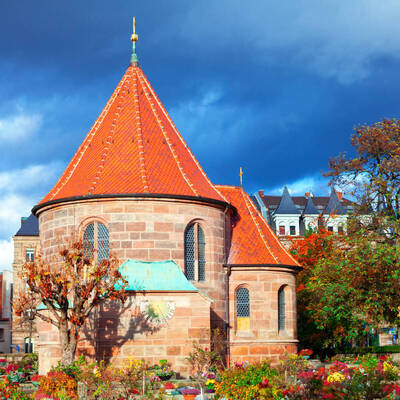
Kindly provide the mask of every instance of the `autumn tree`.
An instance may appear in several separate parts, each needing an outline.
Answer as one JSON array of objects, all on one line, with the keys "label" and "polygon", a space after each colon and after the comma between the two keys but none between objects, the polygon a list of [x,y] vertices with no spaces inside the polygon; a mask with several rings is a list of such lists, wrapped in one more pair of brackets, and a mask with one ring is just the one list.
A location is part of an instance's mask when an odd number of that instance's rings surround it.
[{"label": "autumn tree", "polygon": [[356,224],[356,229],[362,228],[384,234],[380,236],[394,240],[398,239],[400,235],[400,120],[392,119],[378,122],[370,126],[366,125],[355,127],[355,132],[351,138],[351,143],[356,153],[354,158],[348,158],[346,154],[342,154],[335,158],[331,158],[329,163],[330,171],[324,175],[330,177],[332,183],[355,198],[355,212],[356,216],[369,214],[372,218],[356,218],[351,221]]},{"label": "autumn tree", "polygon": [[312,234],[315,236],[292,247],[292,252],[305,270],[300,274],[298,290],[299,314],[304,320],[299,320],[299,338],[314,347],[320,345],[325,346],[334,345],[338,347],[358,340],[363,336],[366,323],[377,328],[390,324],[395,326],[400,322],[399,318],[397,294],[400,289],[400,251],[398,247],[386,242],[374,240],[371,234],[366,235],[362,231],[345,237],[333,234],[328,235],[324,232]]},{"label": "autumn tree", "polygon": [[88,251],[87,247],[81,242],[76,242],[59,250],[59,257],[50,263],[40,255],[32,262],[27,262],[23,266],[20,278],[26,282],[26,291],[20,293],[13,305],[16,314],[21,317],[28,312],[32,313],[36,317],[57,327],[60,338],[62,353],[62,364],[67,365],[72,363],[76,353],[79,336],[82,329],[93,309],[102,303],[112,300],[125,302],[126,296],[125,288],[127,284],[126,280],[120,275],[119,269],[120,263],[118,259],[112,255],[107,259],[98,261],[96,257],[97,251]]}]

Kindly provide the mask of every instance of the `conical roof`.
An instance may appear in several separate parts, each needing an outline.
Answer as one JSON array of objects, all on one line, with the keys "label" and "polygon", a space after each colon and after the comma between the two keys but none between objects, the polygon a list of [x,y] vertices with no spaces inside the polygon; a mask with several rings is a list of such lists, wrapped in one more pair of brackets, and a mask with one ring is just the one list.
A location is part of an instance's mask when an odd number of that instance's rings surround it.
[{"label": "conical roof", "polygon": [[318,209],[314,204],[310,195],[307,199],[306,205],[303,212],[303,215],[319,215],[320,213]]},{"label": "conical roof", "polygon": [[339,200],[337,195],[335,189],[332,188],[331,194],[327,205],[324,212],[326,214],[342,215],[346,214],[346,212]]},{"label": "conical roof", "polygon": [[104,197],[108,195],[147,194],[200,197],[225,202],[224,198],[209,180],[170,118],[141,69],[136,63],[132,63],[129,67],[106,105],[57,183],[35,208],[36,210],[45,203],[83,196]]},{"label": "conical roof", "polygon": [[296,207],[289,193],[287,186],[285,186],[283,192],[278,208],[275,210],[274,214],[301,214],[300,210]]}]

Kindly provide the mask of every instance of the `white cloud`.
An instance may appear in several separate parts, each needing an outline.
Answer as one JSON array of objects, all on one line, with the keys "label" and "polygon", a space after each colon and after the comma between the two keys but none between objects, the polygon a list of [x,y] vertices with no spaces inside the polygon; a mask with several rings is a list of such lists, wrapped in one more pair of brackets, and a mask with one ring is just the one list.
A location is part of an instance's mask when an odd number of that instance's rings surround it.
[{"label": "white cloud", "polygon": [[0,140],[7,142],[18,142],[31,136],[35,134],[40,129],[42,122],[42,116],[33,114],[25,114],[22,110],[17,114],[13,115],[0,119]]},{"label": "white cloud", "polygon": [[22,216],[29,216],[32,208],[49,189],[54,184],[62,169],[62,164],[57,162],[53,162],[48,164],[31,165],[24,168],[0,172],[0,203],[3,207],[0,207],[0,268],[10,268],[13,256],[12,236],[16,233],[20,226],[20,221]]},{"label": "white cloud", "polygon": [[13,246],[12,239],[8,240],[0,240],[0,269],[6,269],[10,270],[12,265],[13,259],[13,254],[14,250]]},{"label": "white cloud", "polygon": [[368,76],[371,70],[372,63],[380,57],[390,56],[398,59],[400,55],[400,2],[396,0],[356,0],[348,1],[326,0],[301,0],[282,2],[267,0],[262,2],[231,0],[221,0],[212,4],[212,13],[208,1],[192,3],[188,13],[179,23],[180,33],[186,41],[192,42],[193,48],[197,48],[201,43],[211,43],[217,54],[223,48],[232,47],[238,53],[257,52],[257,58],[268,64],[290,65],[292,63],[299,63],[307,69],[325,77],[332,77],[345,84],[361,80]]},{"label": "white cloud", "polygon": [[[310,191],[314,193],[314,195],[321,196],[325,196],[330,194],[330,188],[328,185],[329,181],[330,180],[321,176],[315,175],[313,176],[307,176],[291,182],[285,183],[291,195],[296,196],[304,196],[305,193]],[[276,195],[281,195],[285,185],[281,186],[266,188],[264,190],[265,194]]]},{"label": "white cloud", "polygon": [[19,190],[25,190],[36,186],[52,179],[55,179],[61,168],[61,163],[53,162],[48,164],[30,165],[22,169],[11,170],[0,172],[0,190],[11,192]]}]

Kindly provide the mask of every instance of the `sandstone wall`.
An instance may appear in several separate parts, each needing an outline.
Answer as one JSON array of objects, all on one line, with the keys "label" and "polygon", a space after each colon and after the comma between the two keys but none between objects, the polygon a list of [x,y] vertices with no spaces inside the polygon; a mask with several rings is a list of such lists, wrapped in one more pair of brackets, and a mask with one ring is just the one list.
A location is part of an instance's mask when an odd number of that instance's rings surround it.
[{"label": "sandstone wall", "polygon": [[[280,359],[285,352],[293,353],[297,350],[296,295],[296,279],[292,270],[276,267],[252,267],[232,267],[229,283],[230,300],[229,304],[230,314],[230,343],[231,361],[259,361],[264,358]],[[246,331],[238,331],[236,311],[236,290],[241,287],[249,289],[250,299],[250,329]],[[286,322],[284,331],[278,331],[278,290],[284,286],[285,296]]]},{"label": "sandstone wall", "polygon": [[[187,292],[185,293],[156,293],[138,294],[131,296],[124,306],[110,303],[96,310],[82,332],[77,354],[84,354],[90,358],[109,361],[118,366],[132,358],[145,360],[151,364],[157,363],[162,359],[166,359],[173,364],[173,369],[184,376],[188,376],[188,364],[185,359],[191,350],[194,341],[199,342],[205,346],[209,346],[210,315],[210,301],[199,293]],[[48,323],[40,322],[39,362],[40,374],[45,373],[61,359],[61,348],[57,329]],[[174,312],[171,318],[166,323],[159,326],[147,323],[140,310],[141,302],[161,301],[173,303],[174,307]]]}]

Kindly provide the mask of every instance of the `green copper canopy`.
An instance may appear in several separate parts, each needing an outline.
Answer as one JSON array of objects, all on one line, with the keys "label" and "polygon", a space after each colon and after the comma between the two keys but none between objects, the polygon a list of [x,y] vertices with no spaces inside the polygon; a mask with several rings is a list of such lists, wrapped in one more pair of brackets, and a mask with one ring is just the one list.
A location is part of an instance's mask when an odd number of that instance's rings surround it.
[{"label": "green copper canopy", "polygon": [[131,260],[128,260],[120,266],[119,270],[122,276],[124,276],[128,283],[126,290],[131,291],[185,291],[200,292],[197,288],[187,280],[180,267],[173,260],[154,262],[147,262]]}]

